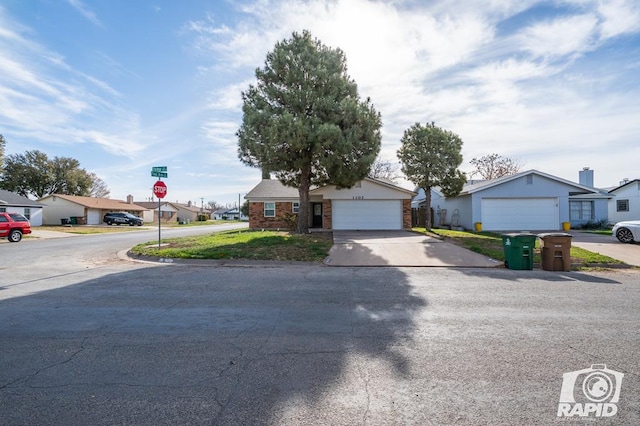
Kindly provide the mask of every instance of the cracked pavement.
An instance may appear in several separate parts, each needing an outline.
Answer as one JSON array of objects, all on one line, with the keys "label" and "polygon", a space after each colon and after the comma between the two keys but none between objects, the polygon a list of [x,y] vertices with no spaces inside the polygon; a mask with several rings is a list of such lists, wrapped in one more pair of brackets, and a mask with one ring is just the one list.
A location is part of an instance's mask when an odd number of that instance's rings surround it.
[{"label": "cracked pavement", "polygon": [[178,424],[237,425],[258,424],[554,424],[563,373],[602,363],[625,374],[615,424],[640,424],[640,336],[640,272],[632,270],[592,273],[469,269],[377,268],[329,268],[317,265],[246,268],[134,264],[119,262],[93,269],[25,283],[25,292],[18,278],[0,292],[0,424],[23,425]]}]

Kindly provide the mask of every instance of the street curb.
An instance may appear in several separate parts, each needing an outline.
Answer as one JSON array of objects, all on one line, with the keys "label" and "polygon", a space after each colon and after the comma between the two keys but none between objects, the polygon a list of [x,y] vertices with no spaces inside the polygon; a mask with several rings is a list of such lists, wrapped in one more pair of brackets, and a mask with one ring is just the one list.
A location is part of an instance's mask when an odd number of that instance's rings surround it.
[{"label": "street curb", "polygon": [[180,266],[221,267],[252,268],[283,268],[317,266],[324,266],[324,264],[319,262],[305,262],[265,260],[227,259],[222,260],[210,259],[179,259],[138,255],[131,253],[130,248],[117,253],[118,257],[122,260],[144,263]]}]

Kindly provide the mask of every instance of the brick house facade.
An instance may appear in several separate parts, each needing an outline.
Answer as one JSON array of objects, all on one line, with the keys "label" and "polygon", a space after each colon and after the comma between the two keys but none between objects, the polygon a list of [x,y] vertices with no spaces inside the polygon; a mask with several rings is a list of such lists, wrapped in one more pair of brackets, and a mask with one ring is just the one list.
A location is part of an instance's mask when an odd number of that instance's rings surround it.
[{"label": "brick house facade", "polygon": [[[350,188],[338,188],[330,186],[310,190],[309,226],[326,230],[339,229],[411,229],[412,222],[411,213],[411,202],[414,192],[383,181],[367,178]],[[297,189],[283,186],[278,180],[264,179],[245,196],[249,203],[249,228],[254,229],[291,229],[294,225],[291,221],[295,214],[294,203],[298,203]],[[349,208],[354,209],[356,216],[347,216]],[[335,218],[337,206],[343,217]],[[380,209],[387,210],[386,217]],[[342,204],[333,206],[338,200]],[[350,222],[344,219],[356,218]],[[314,205],[318,210],[314,215]],[[380,218],[379,228],[376,222]],[[321,217],[319,210],[322,206]],[[363,227],[359,228],[361,222]]]}]

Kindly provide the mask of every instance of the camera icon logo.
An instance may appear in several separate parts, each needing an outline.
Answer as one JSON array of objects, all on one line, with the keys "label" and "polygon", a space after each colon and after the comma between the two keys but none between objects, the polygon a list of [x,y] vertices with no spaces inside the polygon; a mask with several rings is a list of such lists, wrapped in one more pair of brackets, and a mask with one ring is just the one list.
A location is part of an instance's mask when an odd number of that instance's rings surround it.
[{"label": "camera icon logo", "polygon": [[620,395],[622,381],[624,374],[607,368],[605,364],[594,364],[590,368],[564,373],[557,416],[562,417],[571,417],[575,416],[588,417],[592,415],[596,417],[611,417],[617,413],[617,405]]}]

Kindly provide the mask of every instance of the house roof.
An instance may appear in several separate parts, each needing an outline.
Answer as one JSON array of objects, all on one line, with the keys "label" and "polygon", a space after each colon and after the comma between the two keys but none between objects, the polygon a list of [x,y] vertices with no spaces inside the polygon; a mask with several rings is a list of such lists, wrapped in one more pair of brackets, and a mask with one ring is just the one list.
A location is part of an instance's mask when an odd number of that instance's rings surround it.
[{"label": "house roof", "polygon": [[175,206],[181,209],[186,210],[193,212],[199,212],[203,211],[202,208],[192,204],[190,207],[188,204],[178,203],[171,203]]},{"label": "house roof", "polygon": [[583,185],[533,169],[530,170],[507,176],[495,179],[478,182],[464,187],[459,195],[466,195],[470,194],[503,184],[527,175],[533,174],[566,184],[582,190],[588,193],[598,194],[602,193],[596,188]]},{"label": "house roof", "polygon": [[270,199],[274,198],[291,199],[299,199],[298,188],[289,187],[284,185],[277,179],[264,179],[244,196],[245,199],[263,199],[261,198]]},{"label": "house roof", "polygon": [[[141,202],[135,201],[134,204],[144,207],[147,209],[157,209],[158,207],[158,202],[152,202],[154,201],[149,202],[147,201]],[[173,206],[173,203],[165,201],[159,203],[164,206],[170,205]]]},{"label": "house roof", "polygon": [[636,182],[640,182],[640,179],[633,179],[623,184],[613,188],[608,191],[610,193],[614,192]]},{"label": "house roof", "polygon": [[45,205],[36,201],[34,201],[28,198],[13,192],[5,190],[0,189],[0,205],[4,206],[7,205],[22,207],[33,207],[40,208],[45,207]]},{"label": "house roof", "polygon": [[[278,179],[263,179],[259,184],[246,194],[245,199],[292,199],[297,200],[299,197],[299,193],[297,188],[284,186]],[[415,195],[414,191],[400,187],[387,180],[383,180],[366,177],[363,180],[369,181],[379,185],[410,194]],[[310,194],[316,192],[320,192],[325,188],[332,186],[331,184],[326,186],[313,188],[310,189]]]},{"label": "house roof", "polygon": [[39,201],[45,200],[50,198],[57,197],[82,206],[93,209],[115,210],[122,211],[143,211],[148,209],[133,203],[128,203],[124,201],[112,199],[80,196],[76,196],[60,194],[53,194],[42,198]]}]

